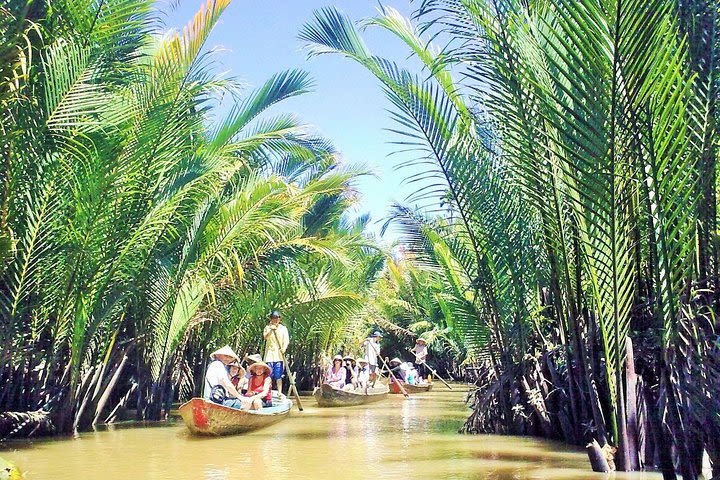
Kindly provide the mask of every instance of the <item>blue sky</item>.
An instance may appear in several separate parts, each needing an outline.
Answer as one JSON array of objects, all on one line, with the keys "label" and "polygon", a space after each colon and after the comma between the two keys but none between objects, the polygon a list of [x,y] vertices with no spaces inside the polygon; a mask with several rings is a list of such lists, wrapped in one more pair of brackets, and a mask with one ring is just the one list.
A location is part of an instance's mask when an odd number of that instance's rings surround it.
[{"label": "blue sky", "polygon": [[[408,158],[407,154],[388,156],[400,148],[388,142],[399,140],[398,136],[385,130],[394,127],[386,110],[391,107],[375,78],[358,65],[339,56],[326,55],[308,60],[297,35],[303,24],[311,19],[313,10],[332,5],[356,20],[377,14],[378,2],[366,0],[233,0],[207,42],[209,47],[221,47],[221,52],[214,58],[219,69],[251,86],[257,86],[274,73],[290,68],[300,68],[309,72],[315,81],[313,93],[284,102],[279,110],[295,113],[333,142],[347,164],[365,164],[377,177],[363,177],[357,185],[361,198],[354,214],[371,213],[370,231],[378,234],[389,206],[394,201],[402,202],[419,187],[405,184],[402,180],[414,173],[406,169],[398,171],[394,167]],[[408,50],[400,41],[385,31],[375,28],[366,31],[364,37],[373,53],[403,63],[408,58]],[[200,0],[160,0],[159,6],[167,15],[164,21],[167,27],[180,29],[200,7]],[[414,8],[408,0],[387,0],[382,3],[393,7],[408,17]],[[392,241],[396,236],[392,230],[387,233],[383,243]]]}]

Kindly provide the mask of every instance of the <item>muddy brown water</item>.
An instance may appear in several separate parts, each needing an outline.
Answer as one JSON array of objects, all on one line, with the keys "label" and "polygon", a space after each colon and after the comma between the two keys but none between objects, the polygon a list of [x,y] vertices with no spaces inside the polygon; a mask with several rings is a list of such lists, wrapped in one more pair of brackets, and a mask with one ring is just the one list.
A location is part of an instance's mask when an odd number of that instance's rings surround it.
[{"label": "muddy brown water", "polygon": [[[0,444],[0,456],[15,463],[23,471],[25,480],[63,479],[114,480],[225,480],[236,479],[269,480],[334,478],[342,480],[365,479],[489,479],[497,480],[546,479],[604,479],[607,475],[590,472],[585,452],[557,443],[527,438],[484,435],[461,435],[456,432],[469,414],[460,385],[452,393],[438,385],[433,392],[415,395],[408,399],[393,394],[385,401],[367,406],[340,408],[317,408],[312,398],[304,398],[305,412],[295,410],[289,418],[268,428],[243,435],[217,438],[192,437],[180,420],[158,425],[128,428],[112,427],[102,431],[84,433],[74,438]],[[660,474],[614,474],[611,478],[660,479]]]}]

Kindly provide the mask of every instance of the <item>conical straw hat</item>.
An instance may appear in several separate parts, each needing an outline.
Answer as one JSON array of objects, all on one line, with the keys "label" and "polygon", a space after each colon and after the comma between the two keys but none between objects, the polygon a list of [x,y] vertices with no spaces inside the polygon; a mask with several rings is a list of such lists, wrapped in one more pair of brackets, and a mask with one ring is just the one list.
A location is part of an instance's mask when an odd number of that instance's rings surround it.
[{"label": "conical straw hat", "polygon": [[252,374],[256,369],[261,368],[265,371],[268,376],[272,373],[272,369],[265,362],[261,361],[259,361],[248,366],[248,372]]},{"label": "conical straw hat", "polygon": [[240,360],[238,356],[230,347],[230,346],[227,345],[211,353],[211,358],[215,358],[217,354],[218,355],[224,355],[229,356],[233,358],[237,361],[239,362]]}]

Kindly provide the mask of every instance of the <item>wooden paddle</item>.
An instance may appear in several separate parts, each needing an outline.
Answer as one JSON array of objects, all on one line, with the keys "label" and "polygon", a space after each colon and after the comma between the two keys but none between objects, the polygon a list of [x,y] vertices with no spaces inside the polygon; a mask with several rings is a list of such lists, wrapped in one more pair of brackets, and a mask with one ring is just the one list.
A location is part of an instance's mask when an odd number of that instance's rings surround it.
[{"label": "wooden paddle", "polygon": [[291,395],[294,392],[295,399],[297,400],[297,404],[299,411],[304,411],[302,404],[299,393],[295,385],[294,376],[289,368],[289,365],[285,357],[283,352],[275,329],[273,329],[273,334],[278,347],[282,361],[290,383],[289,392]]},{"label": "wooden paddle", "polygon": [[[436,378],[440,379],[441,382],[451,390],[452,390],[452,387],[431,367],[424,361],[419,364],[424,364],[435,376]],[[415,354],[416,353],[409,349],[407,349],[407,351],[413,354]]]},{"label": "wooden paddle", "polygon": [[385,367],[388,371],[390,379],[397,384],[401,392],[404,396],[404,397],[408,398],[409,396],[405,389],[403,388],[402,383],[398,381],[398,380],[393,373],[388,364],[387,359],[380,357],[381,361],[382,360]]}]

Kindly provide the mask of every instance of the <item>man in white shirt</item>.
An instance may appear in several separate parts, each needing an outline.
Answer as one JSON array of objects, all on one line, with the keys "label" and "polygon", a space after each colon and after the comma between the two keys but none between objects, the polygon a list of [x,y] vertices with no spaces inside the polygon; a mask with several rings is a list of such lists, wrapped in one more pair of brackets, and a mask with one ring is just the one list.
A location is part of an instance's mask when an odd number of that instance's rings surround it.
[{"label": "man in white shirt", "polygon": [[368,366],[370,374],[370,381],[374,383],[377,377],[377,372],[378,359],[380,356],[380,340],[383,334],[379,331],[374,331],[372,335],[363,342],[363,349],[365,352],[365,357],[368,362]]},{"label": "man in white shirt", "polygon": [[358,370],[356,379],[357,383],[357,390],[362,390],[367,389],[370,378],[370,372],[368,366],[368,361],[364,358],[360,358],[357,360],[358,366]]},{"label": "man in white shirt", "polygon": [[278,392],[282,393],[283,381],[285,374],[285,366],[283,360],[285,351],[287,350],[289,343],[289,333],[286,327],[281,324],[281,314],[277,311],[273,311],[270,316],[269,324],[264,328],[263,335],[266,341],[265,363],[272,369],[271,378],[276,381],[277,388]]},{"label": "man in white shirt", "polygon": [[205,376],[205,381],[203,397],[208,400],[233,408],[241,409],[243,404],[241,400],[243,397],[232,383],[229,375],[227,366],[233,362],[239,362],[239,358],[231,348],[227,345],[210,354],[213,360],[208,367]]}]

